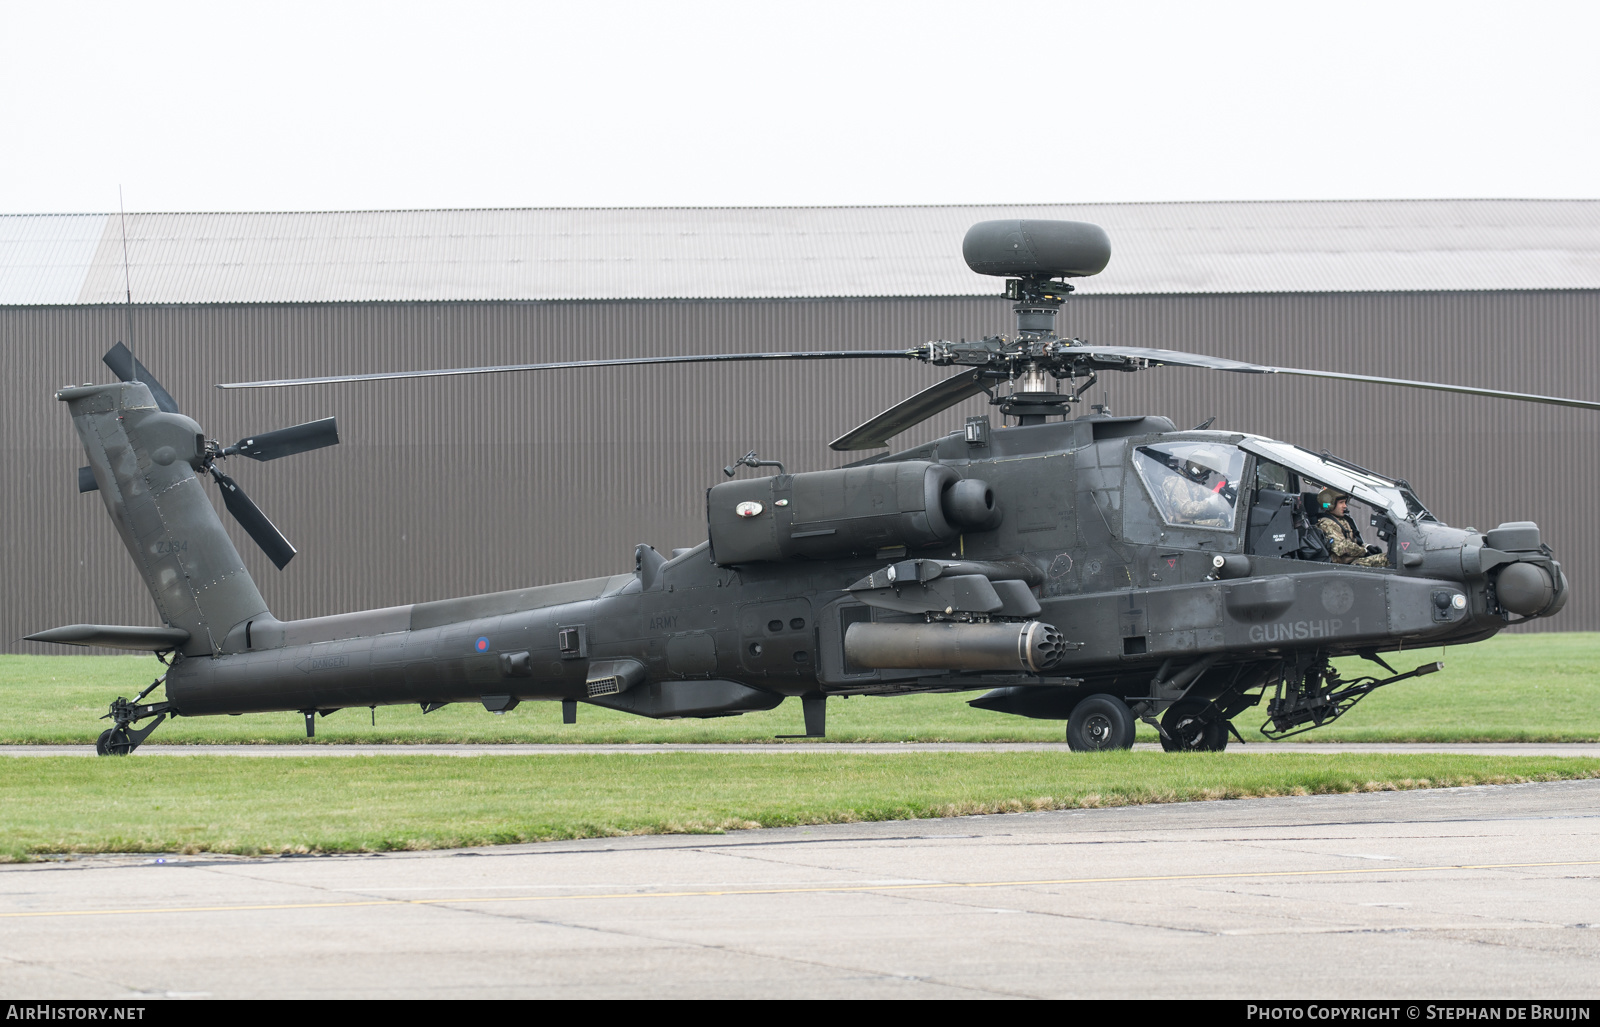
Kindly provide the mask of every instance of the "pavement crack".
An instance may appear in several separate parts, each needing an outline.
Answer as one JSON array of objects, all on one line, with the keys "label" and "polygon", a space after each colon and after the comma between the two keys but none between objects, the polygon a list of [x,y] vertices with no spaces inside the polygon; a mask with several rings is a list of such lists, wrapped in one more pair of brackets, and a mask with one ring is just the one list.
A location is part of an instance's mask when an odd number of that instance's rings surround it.
[{"label": "pavement crack", "polygon": [[585,931],[610,936],[653,942],[659,944],[692,948],[703,951],[726,953],[789,965],[812,967],[888,980],[908,980],[987,995],[1024,998],[1040,997],[1032,994],[951,981],[932,975],[909,975],[791,955],[759,951],[738,945],[701,942],[690,939],[657,935],[638,929],[626,929],[522,914],[514,910],[496,910],[477,907],[456,907],[446,903],[439,903],[434,907],[516,922]]},{"label": "pavement crack", "polygon": [[[1017,914],[1047,917],[1064,920],[1166,931],[1190,935],[1215,936],[1219,932],[1207,930],[1101,916],[1026,908],[1014,910]],[[963,901],[953,896],[924,893],[889,892],[866,892],[881,897],[903,898],[933,904],[959,907],[979,911],[987,911],[996,908],[994,903],[981,904]],[[1037,894],[1053,894],[1030,888],[1021,888],[1021,890]]]},{"label": "pavement crack", "polygon": [[121,989],[125,992],[135,992],[140,990],[121,982],[45,961],[17,958],[0,952],[0,962],[9,965],[53,972],[91,983],[96,985]]}]

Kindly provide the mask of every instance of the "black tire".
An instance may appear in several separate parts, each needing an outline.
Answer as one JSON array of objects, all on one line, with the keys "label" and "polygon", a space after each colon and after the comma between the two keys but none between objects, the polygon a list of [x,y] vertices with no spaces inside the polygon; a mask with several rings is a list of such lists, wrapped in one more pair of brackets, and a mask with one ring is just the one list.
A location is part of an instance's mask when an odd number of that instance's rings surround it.
[{"label": "black tire", "polygon": [[1226,749],[1229,739],[1228,725],[1210,705],[1200,706],[1177,705],[1170,708],[1162,719],[1162,726],[1166,733],[1161,742],[1163,749],[1169,752],[1219,752]]},{"label": "black tire", "polygon": [[98,755],[128,756],[137,746],[129,737],[126,731],[119,729],[111,729],[102,733],[96,745]]},{"label": "black tire", "polygon": [[1096,694],[1082,700],[1073,708],[1066,730],[1066,739],[1071,751],[1101,751],[1132,748],[1135,735],[1135,720],[1129,707],[1119,698],[1106,694]]}]

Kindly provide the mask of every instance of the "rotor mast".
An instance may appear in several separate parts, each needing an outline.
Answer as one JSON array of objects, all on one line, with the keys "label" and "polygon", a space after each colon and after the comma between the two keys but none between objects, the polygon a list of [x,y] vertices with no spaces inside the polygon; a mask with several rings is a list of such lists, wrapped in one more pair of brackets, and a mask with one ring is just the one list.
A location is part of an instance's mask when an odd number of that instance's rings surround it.
[{"label": "rotor mast", "polygon": [[[1056,318],[1074,287],[1070,284],[1052,280],[1047,275],[1037,274],[1007,280],[1005,297],[1015,301],[1016,340],[1023,355],[1048,350],[1050,344],[1058,341]],[[1057,380],[1044,361],[1029,358],[1011,377],[1012,392],[997,402],[1003,414],[1017,417],[1021,425],[1044,424],[1048,416],[1065,414],[1065,407],[1078,399],[1078,393],[1061,393]]]}]

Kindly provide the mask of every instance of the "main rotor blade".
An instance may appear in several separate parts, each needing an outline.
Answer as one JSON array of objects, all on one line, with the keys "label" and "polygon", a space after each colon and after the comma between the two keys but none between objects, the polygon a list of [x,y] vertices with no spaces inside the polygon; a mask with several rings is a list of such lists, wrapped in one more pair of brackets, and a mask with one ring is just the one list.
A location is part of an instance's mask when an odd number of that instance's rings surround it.
[{"label": "main rotor blade", "polygon": [[167,413],[178,413],[179,409],[174,399],[123,343],[119,341],[103,357],[103,362],[122,382],[137,381],[144,383],[149,389],[159,408]]},{"label": "main rotor blade", "polygon": [[1369,383],[1589,409],[1600,410],[1600,402],[1414,380],[1256,364],[1211,356],[1160,349],[1133,347],[1072,346],[1066,351],[1146,362],[1152,366],[1177,366],[1219,370],[1241,373],[1278,374]]},{"label": "main rotor blade", "polygon": [[943,380],[884,411],[831,443],[830,448],[837,450],[860,450],[885,446],[888,439],[985,390],[986,376],[982,370],[970,370]]},{"label": "main rotor blade", "polygon": [[263,462],[339,444],[336,418],[331,417],[245,438],[223,452],[227,455],[239,454]]},{"label": "main rotor blade", "polygon": [[296,550],[262,511],[249,498],[231,477],[213,468],[211,474],[221,489],[226,508],[275,565],[281,571],[296,554]]},{"label": "main rotor blade", "polygon": [[662,364],[743,362],[754,361],[856,359],[915,359],[924,351],[918,350],[869,350],[813,352],[782,352],[626,358],[546,363],[507,365],[317,377],[218,384],[219,389],[269,388],[365,381],[487,374],[557,369]]}]

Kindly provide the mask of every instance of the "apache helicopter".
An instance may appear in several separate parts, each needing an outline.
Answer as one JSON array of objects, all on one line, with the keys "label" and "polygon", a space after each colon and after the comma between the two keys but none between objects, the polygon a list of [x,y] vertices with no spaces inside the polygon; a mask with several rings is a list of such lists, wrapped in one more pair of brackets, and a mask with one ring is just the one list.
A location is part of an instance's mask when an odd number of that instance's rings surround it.
[{"label": "apache helicopter", "polygon": [[[283,622],[272,615],[200,485],[206,475],[221,487],[226,508],[281,569],[296,551],[218,463],[234,456],[267,461],[339,442],[333,418],[223,444],[209,438],[120,342],[104,359],[121,383],[61,389],[89,459],[79,489],[99,492],[161,615],[162,627],[75,625],[35,633],[28,640],[153,651],[168,670],[138,697],[113,701],[98,752],[131,753],[166,717],[300,711],[309,737],[318,717],[346,707],[474,702],[501,713],[529,700],[560,701],[571,724],[580,701],[654,718],[733,716],[801,697],[807,737],[824,736],[827,697],[985,690],[973,707],[1063,721],[1073,750],[1129,748],[1138,719],[1154,726],[1166,750],[1222,750],[1238,713],[1265,700],[1269,739],[1331,723],[1376,688],[1440,669],[1439,663],[1396,674],[1382,652],[1487,639],[1508,624],[1556,614],[1568,600],[1568,581],[1534,522],[1507,522],[1488,532],[1448,527],[1423,505],[1409,484],[1331,456],[1245,432],[1177,428],[1164,416],[1067,415],[1101,373],[1167,366],[1340,379],[1599,409],[1598,402],[1264,365],[1159,349],[1095,346],[1057,336],[1054,320],[1078,278],[1103,270],[1111,245],[1100,227],[1076,222],[986,221],[967,232],[962,253],[973,271],[1004,278],[1016,315],[1016,335],[898,350],[728,354],[587,361],[234,383],[228,389],[629,364],[778,360],[907,359],[963,369],[833,441],[834,450],[882,449],[890,438],[980,393],[1016,424],[997,428],[983,415],[935,441],[828,470],[792,474],[752,453],[726,468],[776,466],[777,474],[718,483],[706,492],[708,541],[666,556],[641,544],[631,573],[406,606]],[[1314,521],[1322,489],[1364,505],[1385,565],[1335,563]],[[1388,674],[1345,679],[1329,660],[1361,655]],[[143,702],[164,681],[165,700]]]}]

